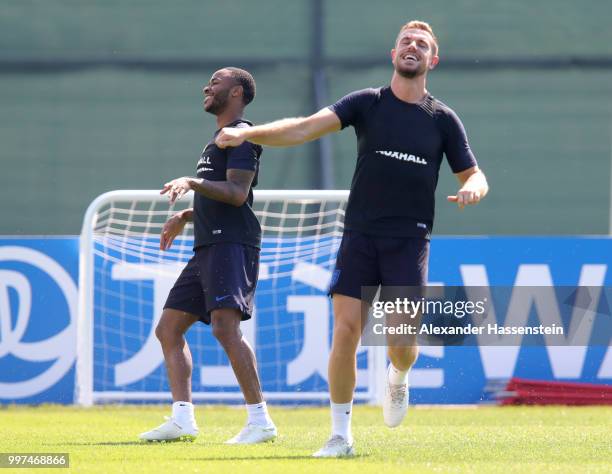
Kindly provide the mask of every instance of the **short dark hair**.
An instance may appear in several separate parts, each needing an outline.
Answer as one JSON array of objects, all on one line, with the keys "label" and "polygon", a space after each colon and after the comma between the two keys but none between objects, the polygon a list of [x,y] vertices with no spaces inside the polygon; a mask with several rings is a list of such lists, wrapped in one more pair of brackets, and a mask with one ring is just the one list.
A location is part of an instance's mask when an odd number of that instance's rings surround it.
[{"label": "short dark hair", "polygon": [[237,85],[242,86],[243,90],[243,102],[245,106],[252,102],[255,96],[256,88],[255,80],[251,74],[246,70],[234,67],[226,67],[225,69],[231,73],[231,77],[236,81]]}]

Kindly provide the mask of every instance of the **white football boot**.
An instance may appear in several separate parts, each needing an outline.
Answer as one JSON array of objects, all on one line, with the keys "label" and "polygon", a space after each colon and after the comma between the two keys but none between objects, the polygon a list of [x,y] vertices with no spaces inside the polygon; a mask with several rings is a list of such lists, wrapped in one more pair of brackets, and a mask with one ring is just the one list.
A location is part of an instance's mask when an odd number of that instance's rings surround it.
[{"label": "white football boot", "polygon": [[141,433],[139,436],[140,439],[146,441],[157,441],[161,442],[180,441],[194,441],[199,433],[197,426],[180,426],[173,417],[165,417],[166,422],[155,428],[147,432]]},{"label": "white football boot", "polygon": [[353,444],[353,440],[349,441],[343,437],[338,435],[333,435],[326,443],[323,447],[312,455],[314,458],[330,458],[351,457],[355,455]]},{"label": "white football boot", "polygon": [[389,427],[395,427],[401,424],[407,412],[409,400],[409,392],[407,383],[397,385],[389,382],[389,368],[386,373],[385,388],[385,394],[383,404],[383,415],[385,424]]},{"label": "white football boot", "polygon": [[277,429],[274,425],[264,426],[256,425],[249,423],[235,436],[225,442],[225,444],[233,445],[238,444],[254,444],[272,441],[277,437]]}]

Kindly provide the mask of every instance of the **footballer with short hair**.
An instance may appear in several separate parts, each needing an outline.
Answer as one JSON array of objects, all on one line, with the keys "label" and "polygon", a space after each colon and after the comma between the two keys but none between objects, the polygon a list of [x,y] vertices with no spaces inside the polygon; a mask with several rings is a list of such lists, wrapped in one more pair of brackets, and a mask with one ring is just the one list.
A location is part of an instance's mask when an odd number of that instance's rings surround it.
[{"label": "footballer with short hair", "polygon": [[[261,238],[261,228],[252,208],[253,189],[256,185],[262,147],[247,141],[233,147],[219,148],[212,138],[203,151],[197,165],[197,177],[181,177],[166,183],[160,193],[169,195],[171,205],[190,190],[194,190],[194,206],[171,217],[164,225],[160,239],[160,249],[167,250],[189,220],[194,224],[194,255],[188,262],[169,293],[161,318],[155,332],[161,343],[173,398],[172,416],[160,426],[139,436],[142,440],[159,441],[186,439],[193,440],[198,434],[191,394],[192,357],[184,334],[197,321],[212,325],[212,332],[227,354],[246,401],[248,421],[240,433],[225,443],[230,444],[250,444],[268,441],[276,438],[277,430],[269,415],[262,393],[254,352],[240,331],[240,322],[251,318],[258,275]],[[245,107],[255,98],[255,82],[251,74],[243,69],[227,67],[215,72],[204,89],[204,110],[216,116],[218,131],[224,127],[249,128],[253,124],[243,118]]]},{"label": "footballer with short hair", "polygon": [[[439,62],[437,40],[431,27],[423,21],[410,21],[401,28],[390,55],[394,70],[389,85],[352,92],[330,106],[308,117],[286,119],[250,128],[224,128],[216,139],[218,146],[239,146],[245,139],[262,145],[277,146],[297,145],[350,126],[354,127],[358,143],[358,156],[345,215],[345,227],[329,289],[333,299],[334,325],[328,372],[332,418],[332,433],[326,444],[313,455],[319,457],[352,456],[354,452],[351,430],[352,403],[356,380],[356,352],[372,301],[371,296],[362,294],[363,287],[420,287],[426,285],[429,253],[429,242],[434,220],[435,189],[444,154],[460,184],[459,192],[447,199],[462,208],[479,202],[488,192],[488,184],[470,148],[464,127],[453,110],[430,94],[426,88],[426,76]],[[384,421],[389,427],[399,426],[408,408],[408,372],[418,356],[418,347],[415,337],[400,345],[387,338],[390,363],[386,376],[383,409]]]}]

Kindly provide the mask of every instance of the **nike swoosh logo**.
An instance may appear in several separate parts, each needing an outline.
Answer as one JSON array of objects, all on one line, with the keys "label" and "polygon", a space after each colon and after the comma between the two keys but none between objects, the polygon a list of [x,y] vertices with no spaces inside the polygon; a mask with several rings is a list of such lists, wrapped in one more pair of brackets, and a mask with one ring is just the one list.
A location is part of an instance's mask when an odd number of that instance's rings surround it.
[{"label": "nike swoosh logo", "polygon": [[218,297],[215,298],[217,302],[221,301],[231,296],[232,295],[224,295],[226,296]]}]

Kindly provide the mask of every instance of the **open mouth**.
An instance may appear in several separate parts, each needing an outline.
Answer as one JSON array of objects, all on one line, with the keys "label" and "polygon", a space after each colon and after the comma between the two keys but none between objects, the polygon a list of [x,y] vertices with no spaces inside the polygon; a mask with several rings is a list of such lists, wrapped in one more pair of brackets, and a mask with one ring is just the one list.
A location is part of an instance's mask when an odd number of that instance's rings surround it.
[{"label": "open mouth", "polygon": [[402,56],[402,57],[405,61],[414,62],[418,62],[418,57],[415,55],[411,53],[409,53]]}]

